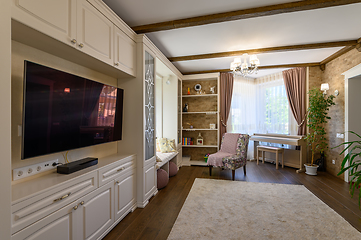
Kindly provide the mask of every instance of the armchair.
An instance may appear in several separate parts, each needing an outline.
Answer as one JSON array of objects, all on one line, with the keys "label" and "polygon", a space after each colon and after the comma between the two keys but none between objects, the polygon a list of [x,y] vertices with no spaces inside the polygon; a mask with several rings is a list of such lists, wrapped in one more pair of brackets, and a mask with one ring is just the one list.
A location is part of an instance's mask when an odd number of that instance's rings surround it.
[{"label": "armchair", "polygon": [[246,174],[247,153],[249,140],[249,135],[245,134],[231,133],[225,133],[222,138],[221,149],[216,153],[209,155],[207,163],[209,167],[209,171],[210,177],[212,174],[212,167],[220,167],[223,169],[228,169],[232,170],[232,181],[235,177],[235,170],[243,166],[245,176]]}]

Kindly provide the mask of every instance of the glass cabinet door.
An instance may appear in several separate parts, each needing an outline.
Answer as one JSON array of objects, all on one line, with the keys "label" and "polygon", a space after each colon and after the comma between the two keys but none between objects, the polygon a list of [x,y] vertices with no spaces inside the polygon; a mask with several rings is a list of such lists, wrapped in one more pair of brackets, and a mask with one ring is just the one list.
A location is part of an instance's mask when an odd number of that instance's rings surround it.
[{"label": "glass cabinet door", "polygon": [[155,116],[154,101],[154,58],[147,52],[145,52],[145,102],[145,157],[145,161],[153,157],[155,153],[154,152],[155,140],[154,133],[155,135],[154,126],[154,120]]}]

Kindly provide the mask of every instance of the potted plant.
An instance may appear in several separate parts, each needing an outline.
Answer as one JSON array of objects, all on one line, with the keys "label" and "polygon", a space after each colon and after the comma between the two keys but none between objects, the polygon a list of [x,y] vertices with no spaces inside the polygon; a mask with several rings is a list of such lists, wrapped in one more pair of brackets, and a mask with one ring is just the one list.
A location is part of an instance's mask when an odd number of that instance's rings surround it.
[{"label": "potted plant", "polygon": [[[340,175],[343,173],[347,170],[349,170],[350,182],[349,190],[352,198],[353,196],[356,188],[360,188],[361,178],[361,159],[360,161],[361,154],[360,149],[361,151],[361,136],[352,131],[348,131],[351,133],[355,135],[360,139],[358,140],[345,142],[333,148],[336,148],[342,145],[346,145],[346,146],[340,154],[341,156],[347,150],[349,150],[345,157],[344,158],[341,165],[341,171],[336,175]],[[361,210],[361,191],[359,191],[359,198],[358,196],[359,207]],[[348,163],[348,166],[346,166],[346,163]]]},{"label": "potted plant", "polygon": [[310,164],[305,164],[306,170],[306,174],[311,175],[317,175],[317,169],[318,165],[314,164],[315,152],[319,151],[323,154],[328,145],[325,136],[326,132],[324,126],[328,119],[332,119],[327,115],[330,106],[335,105],[333,99],[336,97],[330,94],[327,98],[319,89],[315,88],[308,92],[309,96],[309,106],[307,110],[308,113],[307,118],[308,122],[309,132],[306,136],[307,143],[311,148],[311,152],[312,156]]}]

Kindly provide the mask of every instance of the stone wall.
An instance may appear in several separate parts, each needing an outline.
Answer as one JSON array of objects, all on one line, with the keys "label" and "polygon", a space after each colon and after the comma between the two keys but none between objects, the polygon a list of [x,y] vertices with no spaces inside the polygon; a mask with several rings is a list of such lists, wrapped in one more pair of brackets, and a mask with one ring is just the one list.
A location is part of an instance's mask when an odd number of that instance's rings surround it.
[{"label": "stone wall", "polygon": [[[334,147],[342,143],[344,139],[335,138],[337,133],[343,133],[345,128],[344,118],[345,120],[345,97],[344,93],[345,91],[344,87],[345,85],[344,76],[341,74],[355,66],[361,63],[361,52],[359,52],[355,49],[354,49],[329,62],[331,63],[326,64],[326,69],[322,72],[319,67],[310,67],[309,72],[309,85],[310,89],[313,87],[320,87],[321,83],[329,83],[330,89],[327,94],[334,94],[334,90],[338,90],[340,94],[335,99],[336,105],[332,106],[329,111],[330,120],[324,125],[327,133],[326,137],[328,141],[329,148],[325,151],[326,157],[326,168],[329,173],[336,176],[340,170],[343,157],[339,154],[342,148],[332,149]],[[332,164],[332,160],[335,160],[336,164]],[[338,177],[343,179],[343,175]]]}]

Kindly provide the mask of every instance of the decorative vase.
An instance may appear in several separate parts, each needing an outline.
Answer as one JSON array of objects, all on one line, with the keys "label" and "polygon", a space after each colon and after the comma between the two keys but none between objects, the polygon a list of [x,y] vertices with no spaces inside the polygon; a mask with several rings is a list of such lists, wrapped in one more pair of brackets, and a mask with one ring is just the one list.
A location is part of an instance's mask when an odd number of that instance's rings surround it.
[{"label": "decorative vase", "polygon": [[321,155],[319,159],[317,159],[315,163],[319,166],[318,169],[318,171],[325,171],[325,156],[324,152],[321,152]]},{"label": "decorative vase", "polygon": [[312,166],[305,164],[304,165],[306,169],[306,172],[305,173],[309,175],[317,175],[317,169],[319,166],[314,164],[313,166]]}]

